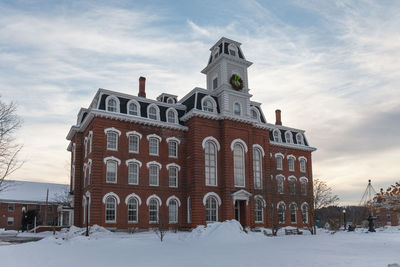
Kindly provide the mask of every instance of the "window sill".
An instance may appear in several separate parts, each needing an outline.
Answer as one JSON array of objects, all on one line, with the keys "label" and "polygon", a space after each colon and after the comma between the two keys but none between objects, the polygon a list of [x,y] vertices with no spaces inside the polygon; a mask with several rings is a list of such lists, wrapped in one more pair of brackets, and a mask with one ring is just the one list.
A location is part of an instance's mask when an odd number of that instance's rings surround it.
[{"label": "window sill", "polygon": [[168,158],[172,158],[177,159],[179,157],[177,156],[170,156],[169,154]]},{"label": "window sill", "polygon": [[108,151],[118,151],[118,149],[115,149],[107,148]]},{"label": "window sill", "polygon": [[218,187],[218,185],[216,185],[206,184],[206,186],[214,187]]},{"label": "window sill", "polygon": [[262,221],[255,221],[255,224],[264,224],[264,222]]},{"label": "window sill", "polygon": [[128,185],[139,185],[139,183],[128,183]]},{"label": "window sill", "polygon": [[158,185],[153,185],[149,184],[149,186],[158,187],[160,185],[156,184]]},{"label": "window sill", "polygon": [[169,186],[169,188],[178,188],[178,186]]},{"label": "window sill", "polygon": [[130,222],[128,220],[128,224],[138,224],[138,221]]},{"label": "window sill", "polygon": [[116,221],[105,221],[105,223],[112,224],[116,224]]},{"label": "window sill", "polygon": [[169,224],[177,224],[179,222],[169,222]]},{"label": "window sill", "polygon": [[159,154],[151,154],[149,153],[150,156],[159,156]]},{"label": "window sill", "polygon": [[129,153],[135,154],[139,154],[139,151],[129,151]]}]

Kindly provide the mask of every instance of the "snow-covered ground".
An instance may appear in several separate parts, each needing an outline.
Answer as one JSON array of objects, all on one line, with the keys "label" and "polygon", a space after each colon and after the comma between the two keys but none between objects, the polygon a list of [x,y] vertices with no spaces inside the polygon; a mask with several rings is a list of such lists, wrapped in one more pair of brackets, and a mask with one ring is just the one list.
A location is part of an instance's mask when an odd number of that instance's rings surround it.
[{"label": "snow-covered ground", "polygon": [[284,236],[284,231],[280,229],[281,235],[276,237],[267,237],[261,232],[243,232],[239,224],[235,221],[228,221],[223,223],[215,223],[206,227],[199,227],[191,232],[168,233],[162,243],[154,232],[146,232],[130,234],[126,233],[112,233],[100,227],[92,227],[90,237],[83,236],[84,229],[72,227],[69,231],[63,231],[54,236],[48,232],[40,235],[48,236],[41,241],[15,245],[0,244],[0,267],[27,266],[38,266],[42,267],[51,266],[94,266],[98,267],[103,266],[111,267],[124,266],[172,266],[176,267],[185,266],[312,266],[387,266],[394,263],[400,263],[400,227],[391,227],[383,229],[378,229],[376,233],[368,233],[361,229],[355,232],[339,232],[332,234],[328,231],[321,230],[313,237],[306,232],[301,236]]}]

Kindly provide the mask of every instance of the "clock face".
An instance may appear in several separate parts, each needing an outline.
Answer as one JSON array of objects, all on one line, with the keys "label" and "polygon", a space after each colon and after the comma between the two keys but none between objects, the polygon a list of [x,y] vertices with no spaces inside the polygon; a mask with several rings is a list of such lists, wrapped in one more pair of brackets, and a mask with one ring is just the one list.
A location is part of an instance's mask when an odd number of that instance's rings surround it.
[{"label": "clock face", "polygon": [[230,79],[230,83],[232,87],[232,88],[238,91],[242,90],[243,88],[243,81],[239,75],[235,74],[233,74]]}]

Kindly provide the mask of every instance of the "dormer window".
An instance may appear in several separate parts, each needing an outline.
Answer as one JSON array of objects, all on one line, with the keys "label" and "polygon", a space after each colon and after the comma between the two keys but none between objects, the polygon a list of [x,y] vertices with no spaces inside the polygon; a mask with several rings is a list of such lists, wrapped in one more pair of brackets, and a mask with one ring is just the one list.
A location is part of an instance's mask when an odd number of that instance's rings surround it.
[{"label": "dormer window", "polygon": [[128,103],[128,114],[131,115],[140,116],[140,106],[138,102],[134,100],[130,100]]},{"label": "dormer window", "polygon": [[202,110],[205,111],[215,113],[216,104],[210,96],[206,96],[208,97],[203,98],[202,103]]},{"label": "dormer window", "polygon": [[154,104],[150,104],[152,105],[149,105],[148,110],[148,118],[154,120],[159,120],[159,111],[158,107]]},{"label": "dormer window", "polygon": [[173,98],[168,98],[167,101],[168,104],[174,104],[174,102]]},{"label": "dormer window", "polygon": [[171,108],[170,107],[167,111],[167,122],[170,123],[177,123],[178,121],[177,117],[177,113],[175,109]]},{"label": "dormer window", "polygon": [[280,130],[279,129],[275,129],[273,132],[273,136],[274,142],[281,142]]},{"label": "dormer window", "polygon": [[241,107],[239,103],[235,103],[234,106],[234,115],[240,116],[241,114]]},{"label": "dormer window", "polygon": [[285,137],[286,143],[293,144],[293,142],[292,133],[290,131],[286,131],[285,133]]},{"label": "dormer window", "polygon": [[214,60],[215,58],[216,60],[219,55],[219,49],[217,46],[214,50]]},{"label": "dormer window", "polygon": [[112,112],[119,112],[119,99],[114,96],[108,96],[106,99],[106,110]]},{"label": "dormer window", "polygon": [[302,134],[298,133],[297,132],[296,137],[297,144],[302,145],[304,145],[304,142]]}]

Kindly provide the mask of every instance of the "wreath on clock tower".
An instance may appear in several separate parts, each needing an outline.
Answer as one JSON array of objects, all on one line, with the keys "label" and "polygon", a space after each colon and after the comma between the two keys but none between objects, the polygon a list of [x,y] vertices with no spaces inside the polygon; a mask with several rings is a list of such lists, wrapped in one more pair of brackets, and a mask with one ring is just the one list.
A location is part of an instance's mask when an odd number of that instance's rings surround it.
[{"label": "wreath on clock tower", "polygon": [[232,87],[232,88],[238,91],[242,90],[244,85],[243,86],[243,81],[239,75],[235,74],[233,74],[230,79],[230,83]]}]

